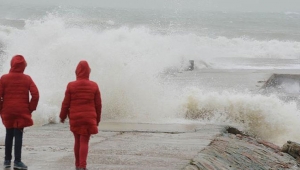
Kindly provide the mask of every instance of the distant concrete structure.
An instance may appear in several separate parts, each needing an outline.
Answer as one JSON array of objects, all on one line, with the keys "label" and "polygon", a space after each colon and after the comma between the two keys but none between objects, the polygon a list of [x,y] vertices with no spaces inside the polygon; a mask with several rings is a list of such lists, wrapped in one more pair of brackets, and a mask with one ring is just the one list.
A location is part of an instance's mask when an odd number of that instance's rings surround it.
[{"label": "distant concrete structure", "polygon": [[188,71],[190,71],[194,70],[195,66],[194,65],[194,60],[189,60],[190,66],[189,64]]},{"label": "distant concrete structure", "polygon": [[273,74],[266,82],[262,87],[266,92],[272,92],[275,90],[278,92],[292,94],[300,94],[300,75],[296,74],[295,75],[291,74]]},{"label": "distant concrete structure", "polygon": [[300,75],[296,74],[273,74],[265,83],[262,87],[262,92],[266,94],[274,93],[278,94],[279,97],[285,101],[289,101],[293,100],[298,101],[299,107],[300,105],[299,97],[300,95]]}]

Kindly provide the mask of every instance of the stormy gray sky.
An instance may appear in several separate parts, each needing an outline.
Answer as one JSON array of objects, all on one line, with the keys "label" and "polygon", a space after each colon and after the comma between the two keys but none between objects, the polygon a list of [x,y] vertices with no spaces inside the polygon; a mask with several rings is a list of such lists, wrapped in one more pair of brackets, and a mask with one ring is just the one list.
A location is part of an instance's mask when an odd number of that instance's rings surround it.
[{"label": "stormy gray sky", "polygon": [[151,9],[165,9],[169,8],[174,9],[178,8],[183,9],[190,9],[204,11],[223,11],[227,12],[231,11],[254,12],[300,12],[300,0],[0,0],[0,4],[7,5],[7,4],[18,5],[23,5],[46,6],[53,5],[58,6],[93,7],[116,8],[128,8]]}]

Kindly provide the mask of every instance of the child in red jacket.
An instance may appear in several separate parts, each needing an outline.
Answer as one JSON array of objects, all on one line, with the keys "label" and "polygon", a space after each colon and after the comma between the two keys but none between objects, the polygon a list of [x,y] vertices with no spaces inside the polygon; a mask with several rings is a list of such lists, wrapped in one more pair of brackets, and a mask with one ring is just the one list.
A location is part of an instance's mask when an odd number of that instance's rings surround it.
[{"label": "child in red jacket", "polygon": [[27,169],[27,167],[21,160],[21,155],[23,135],[23,129],[33,125],[33,121],[31,117],[31,113],[35,110],[38,104],[39,96],[39,92],[35,84],[29,75],[23,74],[24,71],[27,65],[26,61],[22,55],[17,55],[12,58],[11,63],[11,68],[8,74],[3,75],[0,80],[0,113],[3,123],[6,128],[5,149],[5,155],[4,168],[10,168],[11,166],[13,139],[15,139],[14,151],[15,155],[14,165],[14,169]]},{"label": "child in red jacket", "polygon": [[70,128],[74,135],[75,141],[74,147],[75,161],[75,165],[77,170],[86,170],[88,150],[88,145],[91,134],[98,134],[98,126],[101,119],[101,108],[102,108],[100,91],[98,85],[94,82],[89,80],[89,76],[91,71],[87,61],[80,61],[76,69],[76,80],[68,83],[61,109],[60,116],[61,121],[63,124],[67,117],[69,118]]}]

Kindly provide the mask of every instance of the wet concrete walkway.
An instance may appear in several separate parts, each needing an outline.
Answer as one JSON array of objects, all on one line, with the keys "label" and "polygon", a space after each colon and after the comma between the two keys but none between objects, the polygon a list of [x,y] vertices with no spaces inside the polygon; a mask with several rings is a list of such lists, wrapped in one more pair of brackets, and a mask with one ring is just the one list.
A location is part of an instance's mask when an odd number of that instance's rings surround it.
[{"label": "wet concrete walkway", "polygon": [[[170,170],[183,169],[202,150],[209,145],[212,140],[223,131],[224,127],[219,125],[197,124],[138,124],[130,123],[104,122],[99,126],[100,133],[93,136],[90,141],[90,149],[88,159],[88,170]],[[68,123],[64,124],[51,124],[40,127],[34,127],[26,129],[24,137],[22,160],[27,164],[30,170],[40,170],[44,169],[49,170],[70,170],[75,169],[74,165],[73,146],[73,136],[69,129]],[[0,155],[4,160],[4,138],[0,138]]]}]

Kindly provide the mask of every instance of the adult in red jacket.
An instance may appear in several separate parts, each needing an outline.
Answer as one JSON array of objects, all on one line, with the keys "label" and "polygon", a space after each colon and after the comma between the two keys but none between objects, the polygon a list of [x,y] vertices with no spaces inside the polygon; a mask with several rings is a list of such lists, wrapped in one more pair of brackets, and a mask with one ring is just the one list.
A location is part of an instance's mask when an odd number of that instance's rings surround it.
[{"label": "adult in red jacket", "polygon": [[80,61],[76,69],[76,80],[68,83],[61,109],[60,117],[62,124],[68,116],[70,125],[70,129],[73,133],[75,138],[74,150],[75,158],[75,163],[76,169],[86,169],[87,161],[86,163],[88,152],[88,145],[91,134],[98,134],[98,126],[101,119],[101,108],[102,108],[100,91],[98,85],[94,82],[89,80],[89,76],[91,71],[87,61]]},{"label": "adult in red jacket", "polygon": [[[11,166],[13,137],[15,140],[15,148],[14,146],[15,154],[14,167],[20,169],[27,169],[27,166],[21,162],[21,156],[23,133],[23,128],[33,125],[33,121],[31,117],[31,113],[36,110],[39,98],[39,93],[37,88],[30,76],[23,73],[27,65],[26,61],[22,55],[17,55],[12,58],[11,63],[11,68],[8,74],[3,75],[0,80],[0,113],[3,123],[6,128],[5,149],[5,157],[4,166],[7,168]],[[31,99],[29,94],[29,93],[31,94]]]}]

